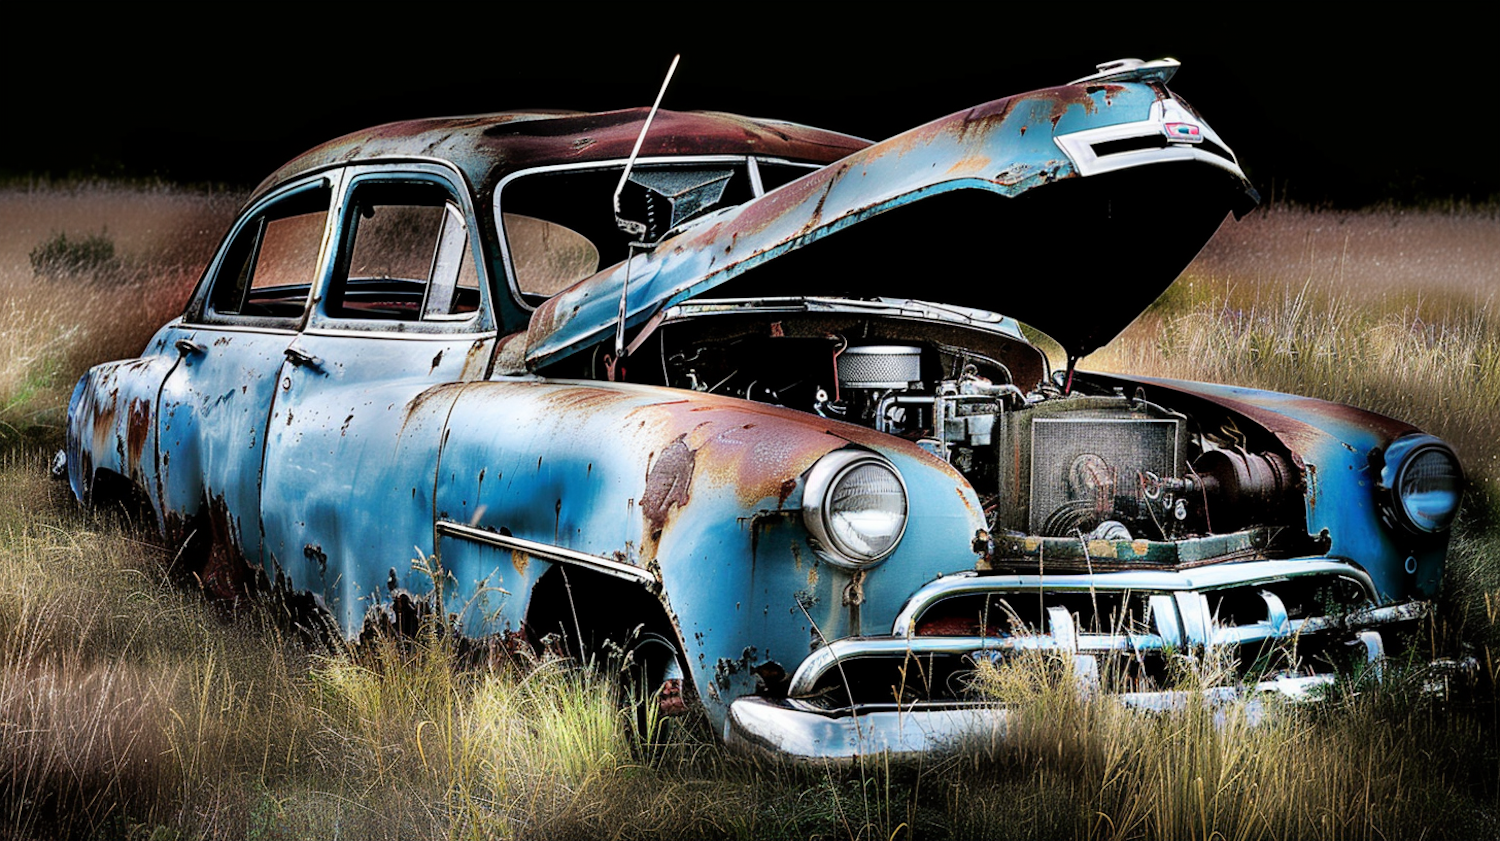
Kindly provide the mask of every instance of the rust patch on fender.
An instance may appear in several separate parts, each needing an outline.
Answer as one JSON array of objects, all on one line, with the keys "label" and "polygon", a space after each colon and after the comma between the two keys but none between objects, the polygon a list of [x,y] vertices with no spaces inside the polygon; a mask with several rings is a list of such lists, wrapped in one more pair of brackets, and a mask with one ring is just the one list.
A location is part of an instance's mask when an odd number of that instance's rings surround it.
[{"label": "rust patch on fender", "polygon": [[575,388],[549,389],[537,398],[539,406],[555,413],[576,413],[586,418],[609,407],[633,402],[636,398],[627,393],[605,389],[580,386]]},{"label": "rust patch on fender", "polygon": [[692,401],[675,400],[638,408],[631,415],[645,416],[648,412],[665,421],[665,428],[677,433],[686,430],[686,445],[698,454],[698,480],[733,488],[743,507],[766,505],[770,499],[783,504],[796,489],[796,479],[821,457],[852,442],[878,450],[905,450],[946,472],[956,484],[966,482],[956,470],[912,444],[860,426],[824,419],[788,408],[746,402],[717,395],[697,394]]},{"label": "rust patch on fender", "polygon": [[109,390],[107,397],[107,402],[102,404],[95,397],[93,409],[93,427],[94,451],[102,451],[108,449],[110,438],[115,437],[115,429],[118,412],[118,388]]},{"label": "rust patch on fender", "polygon": [[[404,436],[410,423],[425,410],[427,403],[441,397],[447,396],[449,400],[449,407],[457,399],[460,392],[467,387],[468,383],[443,383],[424,390],[410,399],[403,408],[404,413],[399,434]],[[444,418],[439,418],[439,422],[443,422]]]},{"label": "rust patch on fender", "polygon": [[[703,478],[716,485],[733,487],[740,502],[748,507],[792,493],[797,478],[818,458],[846,443],[839,436],[829,434],[826,421],[796,411],[697,394],[694,402],[659,403],[652,409],[664,413],[670,430],[688,430],[686,445],[701,455]],[[790,488],[786,483],[790,477],[794,483]]]},{"label": "rust patch on fender", "polygon": [[133,398],[129,404],[127,419],[127,448],[129,455],[129,462],[126,467],[132,469],[139,467],[143,450],[151,428],[151,407],[143,398]]},{"label": "rust patch on fender", "polygon": [[[1143,382],[1153,387],[1198,398],[1244,416],[1270,433],[1285,446],[1300,465],[1303,456],[1329,443],[1343,444],[1346,448],[1353,449],[1339,438],[1336,430],[1323,429],[1285,414],[1274,405],[1269,406],[1258,404],[1251,398],[1217,394],[1194,388],[1194,383],[1141,378]],[[1286,405],[1287,409],[1300,410],[1315,417],[1372,431],[1388,441],[1419,430],[1405,422],[1355,407],[1298,395],[1270,394],[1269,397]]]},{"label": "rust patch on fender", "polygon": [[791,477],[783,481],[778,489],[777,498],[777,506],[778,510],[783,508],[787,499],[797,486],[797,477]]},{"label": "rust patch on fender", "polygon": [[679,436],[662,451],[653,462],[647,474],[645,487],[640,503],[640,508],[648,528],[646,532],[652,542],[656,541],[660,536],[672,507],[683,507],[688,503],[692,477],[696,461],[696,452],[688,447],[685,434]]},{"label": "rust patch on fender", "polygon": [[422,410],[427,402],[456,390],[461,390],[465,384],[461,383],[443,383],[424,390],[410,399],[404,407],[407,420]]}]

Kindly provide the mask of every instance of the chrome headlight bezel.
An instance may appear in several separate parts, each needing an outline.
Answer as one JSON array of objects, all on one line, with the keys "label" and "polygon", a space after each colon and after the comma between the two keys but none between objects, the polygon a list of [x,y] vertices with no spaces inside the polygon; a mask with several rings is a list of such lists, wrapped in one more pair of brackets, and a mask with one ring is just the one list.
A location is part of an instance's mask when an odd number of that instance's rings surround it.
[{"label": "chrome headlight bezel", "polygon": [[[1412,534],[1425,536],[1446,534],[1456,516],[1461,501],[1463,478],[1462,468],[1456,456],[1447,444],[1435,436],[1424,434],[1411,434],[1398,439],[1386,449],[1380,482],[1385,497],[1380,502],[1387,519]],[[1430,464],[1433,457],[1445,459],[1452,473],[1454,488],[1452,505],[1450,509],[1435,516],[1414,511],[1412,507],[1414,502],[1408,492],[1415,467],[1424,461]]]},{"label": "chrome headlight bezel", "polygon": [[[828,453],[808,470],[803,493],[803,518],[814,548],[822,559],[834,565],[850,569],[866,569],[882,561],[895,551],[903,538],[909,517],[910,505],[908,489],[900,473],[890,461],[872,451],[844,449]],[[870,466],[885,470],[894,478],[901,495],[901,521],[894,538],[884,550],[875,553],[867,552],[840,539],[831,519],[835,515],[834,496],[843,481],[855,471]]]}]

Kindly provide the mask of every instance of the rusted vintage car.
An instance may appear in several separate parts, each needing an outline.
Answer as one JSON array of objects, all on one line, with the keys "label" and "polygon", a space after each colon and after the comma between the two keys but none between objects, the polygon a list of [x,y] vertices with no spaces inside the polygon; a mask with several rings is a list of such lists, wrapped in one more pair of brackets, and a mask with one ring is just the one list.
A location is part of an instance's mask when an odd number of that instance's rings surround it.
[{"label": "rusted vintage car", "polygon": [[1160,703],[1174,657],[1213,648],[1240,663],[1242,691],[1305,692],[1351,660],[1379,664],[1437,593],[1463,478],[1450,447],[1404,423],[1345,406],[1245,388],[1081,373],[1074,363],[1113,338],[1174,279],[1220,224],[1258,201],[1228,145],[1167,85],[1177,63],[1117,62],[1071,84],[996,100],[877,143],[801,125],[715,113],[658,113],[631,163],[648,111],[510,113],[383,125],[326,143],[285,165],[255,190],[180,316],[162,328],[139,358],[89,370],[71,398],[66,472],[80,501],[143,493],[168,541],[204,541],[199,574],[208,589],[227,596],[261,582],[315,603],[349,637],[399,603],[433,596],[465,634],[531,642],[552,636],[578,651],[627,648],[668,712],[697,704],[728,740],[805,758],[920,751],[1003,722],[1004,712],[969,695],[975,664],[1026,649],[1064,652],[1086,680],[1105,673],[1127,703]]}]

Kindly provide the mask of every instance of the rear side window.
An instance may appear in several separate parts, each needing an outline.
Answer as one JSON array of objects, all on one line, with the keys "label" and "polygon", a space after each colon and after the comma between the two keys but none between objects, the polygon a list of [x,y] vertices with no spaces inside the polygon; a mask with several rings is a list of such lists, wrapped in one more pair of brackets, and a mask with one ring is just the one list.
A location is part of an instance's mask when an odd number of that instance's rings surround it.
[{"label": "rear side window", "polygon": [[326,311],[331,318],[434,322],[470,320],[480,307],[479,280],[471,250],[469,230],[462,209],[446,189],[430,182],[397,183],[374,181],[354,185],[338,270],[329,293]]},{"label": "rear side window", "polygon": [[271,203],[245,219],[236,230],[211,282],[206,314],[212,317],[227,317],[231,320],[275,320],[296,321],[302,314],[312,285],[316,279],[332,193],[327,187],[319,186],[299,191]]}]

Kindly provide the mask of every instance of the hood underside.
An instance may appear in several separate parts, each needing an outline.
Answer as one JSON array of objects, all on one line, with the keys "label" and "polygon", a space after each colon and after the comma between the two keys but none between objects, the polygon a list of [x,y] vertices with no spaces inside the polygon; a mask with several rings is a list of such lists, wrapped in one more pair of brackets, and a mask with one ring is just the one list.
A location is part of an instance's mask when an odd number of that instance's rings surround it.
[{"label": "hood underside", "polygon": [[[1130,83],[1065,86],[999,100],[945,118],[869,147],[750,202],[708,217],[631,260],[600,272],[551,298],[532,315],[525,359],[533,371],[615,335],[623,295],[626,329],[635,329],[665,307],[695,297],[817,296],[858,298],[903,297],[967,306],[1013,316],[1049,334],[1078,357],[1111,340],[1173,281],[1230,212],[1253,208],[1256,195],[1225,145],[1160,86]],[[1190,119],[1199,139],[1194,145],[1169,142],[1167,126],[1178,126]]]}]

